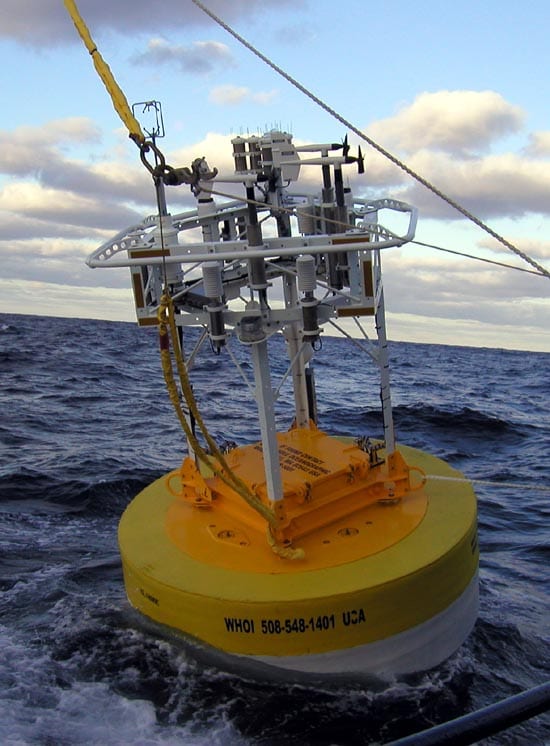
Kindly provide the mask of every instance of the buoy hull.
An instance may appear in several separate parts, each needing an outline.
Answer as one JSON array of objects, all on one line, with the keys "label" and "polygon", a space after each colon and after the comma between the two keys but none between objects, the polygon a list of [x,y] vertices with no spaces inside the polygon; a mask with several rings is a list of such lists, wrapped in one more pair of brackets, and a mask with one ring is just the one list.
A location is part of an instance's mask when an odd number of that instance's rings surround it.
[{"label": "buoy hull", "polygon": [[346,674],[352,675],[368,674],[382,677],[408,674],[431,669],[450,657],[462,644],[473,628],[478,614],[478,578],[476,574],[460,597],[440,613],[423,623],[387,638],[366,644],[319,654],[285,657],[283,662],[278,656],[260,656],[253,659],[258,662],[295,672],[307,674],[339,675]]},{"label": "buoy hull", "polygon": [[[245,571],[223,564],[224,553],[240,551],[238,545],[220,545],[219,556],[213,551],[200,560],[185,551],[185,526],[167,529],[166,521],[174,501],[162,478],[148,487],[130,503],[120,522],[119,537],[127,594],[132,605],[157,622],[177,629],[220,651],[291,671],[310,673],[391,675],[429,669],[451,655],[469,634],[477,616],[477,570],[478,564],[476,502],[472,487],[444,462],[415,449],[401,447],[407,462],[423,469],[430,475],[456,478],[457,482],[429,479],[424,487],[426,508],[422,519],[410,533],[386,548],[350,562],[324,567],[297,562],[281,571]],[[407,500],[400,506],[371,506],[367,521],[364,515],[354,516],[357,534],[341,540],[377,544],[371,533],[407,517]],[[212,520],[204,510],[205,527]]]}]

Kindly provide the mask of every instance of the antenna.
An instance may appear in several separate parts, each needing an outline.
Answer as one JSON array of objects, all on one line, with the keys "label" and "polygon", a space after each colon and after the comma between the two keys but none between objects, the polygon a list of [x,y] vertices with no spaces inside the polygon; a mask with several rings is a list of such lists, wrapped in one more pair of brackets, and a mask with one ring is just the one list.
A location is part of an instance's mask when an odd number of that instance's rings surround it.
[{"label": "antenna", "polygon": [[138,107],[142,107],[140,112],[142,115],[146,114],[148,119],[150,122],[149,129],[142,125],[145,133],[154,141],[158,138],[163,138],[165,135],[165,131],[163,119],[161,102],[153,100],[150,101],[140,102],[132,104],[132,112],[137,119],[136,111]]}]

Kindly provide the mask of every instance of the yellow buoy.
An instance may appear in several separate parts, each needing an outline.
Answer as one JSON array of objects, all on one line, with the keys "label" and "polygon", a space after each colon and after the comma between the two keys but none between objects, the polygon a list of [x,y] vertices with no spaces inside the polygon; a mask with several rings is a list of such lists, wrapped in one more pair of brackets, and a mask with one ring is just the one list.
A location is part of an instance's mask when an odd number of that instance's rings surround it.
[{"label": "yellow buoy", "polygon": [[[154,128],[148,141],[72,0],[64,2],[121,119],[140,148],[140,158],[152,176],[159,213],[102,244],[88,259],[90,266],[130,266],[138,324],[158,324],[162,366],[167,389],[186,437],[188,456],[180,468],[151,484],[132,501],[120,521],[119,538],[126,588],[131,603],[150,618],[177,629],[221,651],[289,670],[330,673],[401,673],[429,668],[449,656],[469,634],[477,616],[477,565],[476,502],[472,487],[445,463],[416,449],[396,446],[391,403],[388,349],[380,251],[412,241],[418,216],[414,207],[393,198],[357,198],[344,185],[342,166],[357,164],[359,174],[364,173],[362,152],[350,157],[348,142],[295,145],[289,133],[276,130],[231,140],[235,172],[228,181],[243,183],[245,198],[216,206],[213,198],[220,173],[201,156],[185,167],[170,167],[155,143],[164,127]],[[359,329],[360,347],[379,369],[385,450],[365,439],[354,444],[330,437],[316,428],[317,404],[311,359],[321,348],[322,326],[329,323],[350,339],[351,334],[335,322],[352,319]],[[208,430],[197,405],[188,371],[205,337],[217,355],[234,339],[248,349],[255,382],[252,386],[234,353],[230,356],[257,403],[261,442],[223,453]],[[274,402],[289,375],[293,385],[294,425],[288,433],[277,433]],[[275,334],[283,335],[290,363],[277,389],[272,384],[267,342]],[[315,198],[289,192],[290,184],[299,178],[302,165],[322,167],[323,188]],[[188,185],[197,201],[197,209],[172,218],[167,208],[165,187]],[[182,342],[187,325],[203,330],[190,361],[185,360]],[[179,241],[179,232],[201,227],[203,242]],[[379,222],[379,213],[398,216],[401,234]],[[284,308],[268,301],[275,287],[282,288]],[[372,318],[376,344],[361,324]],[[445,476],[444,487],[423,475]],[[272,221],[268,236],[261,235],[264,221]],[[145,157],[152,150],[155,166]],[[196,435],[197,424],[206,445]]]},{"label": "yellow buoy", "polygon": [[[265,523],[247,506],[232,511],[229,494],[220,494],[209,503],[197,506],[173,487],[182,484],[178,471],[151,484],[132,501],[120,521],[119,538],[127,593],[132,604],[150,618],[181,631],[221,651],[287,669],[306,672],[395,674],[429,668],[449,656],[469,634],[477,614],[477,579],[476,498],[470,485],[461,479],[446,482],[444,489],[429,480],[397,497],[358,501],[354,510],[307,531],[294,527],[304,557],[292,562],[273,553],[265,539]],[[308,439],[309,451],[303,449],[304,430],[279,436],[283,471],[288,477],[287,489],[292,490],[294,476],[309,470],[310,491],[320,490],[344,452],[356,458],[358,449],[317,431]],[[462,477],[444,462],[421,451],[403,446],[398,449],[409,465],[430,475]],[[258,445],[237,449],[229,455],[232,466],[240,474],[255,473]],[[318,447],[312,450],[311,443],[317,439]]]}]

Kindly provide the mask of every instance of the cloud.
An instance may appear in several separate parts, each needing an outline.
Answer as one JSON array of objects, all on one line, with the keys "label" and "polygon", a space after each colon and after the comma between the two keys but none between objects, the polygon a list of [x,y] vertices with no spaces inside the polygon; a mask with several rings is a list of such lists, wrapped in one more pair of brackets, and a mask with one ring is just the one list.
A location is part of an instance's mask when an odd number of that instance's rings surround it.
[{"label": "cloud", "polygon": [[235,63],[229,48],[224,44],[213,41],[197,41],[188,46],[172,45],[166,40],[159,38],[154,38],[149,41],[146,52],[134,55],[131,59],[133,63],[155,66],[160,64],[169,65],[177,65],[182,71],[200,74],[206,74],[211,72],[217,67],[234,67]]},{"label": "cloud", "polygon": [[390,339],[422,343],[471,346],[474,339],[476,346],[480,346],[501,349],[509,349],[548,352],[548,342],[546,330],[539,327],[533,327],[526,324],[518,324],[517,319],[513,323],[505,324],[500,319],[497,323],[468,319],[452,319],[439,317],[432,314],[425,316],[409,312],[405,313],[396,313],[389,311],[388,316],[388,331]]},{"label": "cloud", "polygon": [[[152,205],[154,201],[150,180],[137,159],[130,162],[98,159],[96,147],[102,143],[99,129],[85,118],[70,118],[48,122],[39,127],[23,126],[10,131],[0,131],[0,172],[13,178],[0,191],[0,208],[20,214],[26,214],[36,206],[38,190],[42,188],[51,195],[55,192],[59,203],[63,204],[67,193],[97,201],[103,210],[106,226],[115,225],[123,213],[115,207],[117,201],[132,202],[138,205]],[[81,154],[81,159],[69,158],[67,154],[74,146]],[[3,220],[3,234],[6,228],[7,221]],[[49,204],[53,204],[54,199],[50,197]]]},{"label": "cloud", "polygon": [[277,91],[263,92],[252,92],[249,88],[230,85],[224,85],[213,88],[209,94],[209,100],[216,104],[224,106],[231,106],[240,104],[246,102],[250,102],[262,105],[270,104],[274,100],[277,95]]},{"label": "cloud", "polygon": [[[101,132],[86,119],[67,119],[48,122],[39,127],[22,127],[0,133],[0,188],[0,253],[3,277],[25,283],[34,281],[56,285],[128,287],[127,273],[92,273],[84,264],[84,258],[114,233],[141,220],[145,214],[154,212],[155,198],[151,180],[136,157],[131,163],[109,160],[97,152],[102,146]],[[177,190],[174,194],[173,205],[182,200],[194,203],[188,194]],[[81,159],[68,158],[66,154],[74,148],[82,155]]]},{"label": "cloud", "polygon": [[126,206],[113,204],[108,206],[100,199],[95,200],[72,191],[49,188],[34,182],[16,182],[5,186],[0,195],[0,210],[22,216],[29,216],[36,219],[80,227],[101,228],[115,227],[135,223],[139,218],[138,214]]},{"label": "cloud", "polygon": [[7,252],[11,250],[15,241],[37,239],[59,239],[68,238],[73,239],[89,238],[96,235],[96,230],[84,225],[75,226],[64,222],[55,222],[48,213],[41,218],[29,213],[23,214],[0,209],[1,228],[0,233],[0,247],[4,242]]},{"label": "cloud", "polygon": [[[92,287],[88,280],[79,285],[33,281],[4,280],[0,278],[0,296],[3,300],[4,312],[54,316],[61,316],[116,320],[135,321],[135,316],[132,292],[129,288]],[[94,273],[88,270],[87,275],[105,275],[105,273]],[[32,298],[32,306],[29,306],[29,298]]]},{"label": "cloud", "polygon": [[530,156],[537,157],[550,157],[550,131],[541,131],[539,132],[532,133],[529,139],[529,143],[526,149],[526,153]]},{"label": "cloud", "polygon": [[[520,236],[516,237],[510,235],[508,239],[529,256],[538,260],[550,259],[550,239],[542,240],[531,239]],[[490,249],[493,253],[502,255],[505,250],[496,240],[489,238],[478,241],[478,246]],[[510,257],[509,251],[506,251],[506,257]],[[503,257],[497,257],[500,261]]]},{"label": "cloud", "polygon": [[278,42],[287,45],[292,46],[298,44],[302,46],[308,41],[315,39],[315,31],[311,24],[311,19],[309,19],[309,23],[302,22],[282,25],[274,30],[274,35]]},{"label": "cloud", "polygon": [[[110,30],[124,35],[147,34],[205,25],[211,27],[212,20],[192,2],[179,0],[165,0],[153,4],[148,0],[93,0],[79,0],[78,7],[93,36]],[[38,47],[47,47],[55,43],[74,43],[79,41],[71,19],[60,0],[2,0],[2,22],[0,26],[0,36]],[[228,23],[242,16],[260,15],[272,8],[278,9],[282,6],[304,6],[304,0],[264,0],[260,3],[243,0],[209,0],[208,7]]]},{"label": "cloud", "polygon": [[[400,250],[384,252],[384,280],[389,311],[396,313],[410,313],[431,318],[476,322],[481,319],[490,324],[524,325],[537,328],[541,334],[550,325],[550,307],[547,301],[547,279],[489,265],[458,257],[434,256],[413,245]],[[461,340],[449,339],[449,344],[461,344]]]},{"label": "cloud", "polygon": [[67,147],[73,144],[97,144],[100,140],[100,133],[99,128],[86,118],[80,117],[50,121],[39,127],[27,126],[22,126],[12,131],[0,130],[0,173],[22,176],[37,172],[48,165],[52,166],[59,162],[61,156],[55,150],[57,146]]},{"label": "cloud", "polygon": [[458,90],[419,94],[412,104],[404,107],[394,116],[374,123],[369,129],[369,135],[387,149],[391,147],[405,153],[412,153],[425,148],[440,150],[448,153],[463,155],[485,149],[502,136],[518,133],[523,125],[524,117],[522,110],[506,101],[501,95],[493,91]]},{"label": "cloud", "polygon": [[220,105],[236,105],[247,99],[250,95],[250,90],[246,87],[240,87],[232,85],[223,85],[212,89],[209,94],[209,100]]},{"label": "cloud", "polygon": [[[190,165],[197,157],[205,157],[211,168],[217,168],[220,173],[231,173],[235,170],[232,155],[231,135],[224,135],[217,133],[209,132],[202,141],[176,150],[171,153],[171,158],[173,162],[179,166]],[[240,187],[240,185],[231,185],[232,189]]]},{"label": "cloud", "polygon": [[[8,250],[3,250],[3,278],[19,282],[45,282],[55,284],[83,286],[83,285],[127,288],[129,284],[127,270],[109,270],[109,272],[92,272],[85,262],[86,257],[95,249],[100,240],[94,241],[88,237],[84,240],[54,239],[45,238],[41,239],[36,238],[26,241],[12,241]],[[4,248],[0,241],[0,249]]]},{"label": "cloud", "polygon": [[[447,154],[424,150],[407,160],[409,166],[447,195],[480,218],[519,217],[534,213],[550,215],[550,204],[547,197],[550,192],[550,171],[544,162],[524,157],[515,153],[506,153],[468,159],[453,158]],[[426,217],[459,218],[460,214],[416,181],[409,180],[409,184],[398,193],[400,198],[417,206]]]},{"label": "cloud", "polygon": [[[19,288],[34,281],[43,298],[54,295],[76,304],[82,287],[124,288],[128,285],[127,271],[92,272],[83,265],[83,258],[116,231],[137,221],[155,209],[151,180],[135,157],[127,161],[105,152],[102,134],[88,119],[67,119],[0,132],[0,172],[6,174],[0,184],[0,250],[4,278],[12,278]],[[390,333],[395,339],[404,328],[410,340],[416,337],[402,319],[412,313],[430,341],[429,328],[446,329],[446,342],[463,345],[475,336],[467,332],[482,321],[495,330],[495,336],[478,334],[478,339],[497,345],[497,323],[529,330],[521,337],[531,349],[544,349],[543,341],[550,323],[546,279],[410,247],[384,253],[385,280],[390,316],[400,322],[396,327],[390,321]],[[511,218],[526,215],[547,214],[550,177],[546,163],[525,151],[496,153],[451,152],[430,142],[407,159],[411,166],[479,214]],[[366,177],[351,176],[356,185],[373,184],[373,173],[390,194],[421,207],[421,220],[427,216],[449,218],[449,213],[429,193],[379,156],[368,152]],[[188,166],[195,158],[203,156],[222,173],[233,174],[231,135],[211,131],[201,141],[165,154],[173,166]],[[550,255],[550,240],[518,237],[520,249],[542,261]],[[478,248],[506,261],[521,262],[507,254],[490,238],[479,238]],[[168,191],[170,207],[179,200],[191,207],[195,204],[186,187]],[[307,185],[319,187],[318,168],[301,169]],[[243,194],[242,184],[217,184],[217,190],[239,197]],[[543,236],[543,217],[530,220],[536,235]],[[100,301],[95,312],[90,304],[83,314],[98,317]],[[468,245],[462,249],[476,254]],[[517,345],[517,336],[508,345]],[[253,94],[245,88],[243,96]],[[63,290],[72,285],[76,291]],[[129,313],[133,304],[127,299]]]},{"label": "cloud", "polygon": [[[393,117],[372,123],[365,131],[368,136],[445,194],[481,219],[504,217],[519,217],[534,213],[549,215],[550,172],[545,161],[540,158],[541,153],[550,153],[550,133],[535,133],[530,140],[530,146],[522,151],[492,153],[490,148],[506,135],[528,135],[523,130],[524,116],[521,110],[508,102],[500,95],[491,91],[444,91],[436,93],[423,93],[410,105],[404,107]],[[381,154],[363,143],[369,190],[383,188],[390,190],[393,196],[415,205],[424,217],[455,219],[462,218],[459,213]],[[357,145],[358,139],[353,136],[352,141]]]}]

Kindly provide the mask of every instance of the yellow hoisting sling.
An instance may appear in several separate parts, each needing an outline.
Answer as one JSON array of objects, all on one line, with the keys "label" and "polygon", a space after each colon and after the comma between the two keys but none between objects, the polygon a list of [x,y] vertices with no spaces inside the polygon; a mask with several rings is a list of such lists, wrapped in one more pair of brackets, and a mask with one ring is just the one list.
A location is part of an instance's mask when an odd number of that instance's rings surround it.
[{"label": "yellow hoisting sling", "polygon": [[[267,521],[267,541],[273,552],[283,558],[293,560],[302,560],[305,555],[302,549],[279,543],[272,532],[277,526],[277,520],[274,511],[266,506],[233,471],[228,465],[223,455],[208,431],[196,404],[189,380],[178,337],[173,305],[171,297],[165,292],[162,297],[158,312],[160,349],[162,368],[169,395],[185,434],[200,460],[212,470],[214,474],[244,499],[247,504],[261,515]],[[172,367],[170,348],[172,346],[183,395],[190,412],[192,412],[202,431],[210,449],[210,455],[203,449],[190,427],[183,412]]]},{"label": "yellow hoisting sling", "polygon": [[[270,523],[276,524],[275,514],[257,498],[229,467],[222,453],[208,431],[196,404],[187,373],[182,351],[179,343],[172,300],[168,294],[164,292],[158,311],[160,349],[162,369],[170,398],[187,437],[200,460],[214,472],[224,482],[244,498],[246,502],[258,512]],[[189,410],[195,418],[204,435],[211,452],[212,459],[199,443],[189,426],[182,410],[172,369],[172,363],[170,353],[170,345],[174,353],[182,391]]]},{"label": "yellow hoisting sling", "polygon": [[140,147],[145,141],[145,137],[137,120],[134,116],[124,94],[118,85],[109,67],[100,54],[92,38],[88,29],[79,12],[74,0],[64,0],[65,6],[72,19],[77,30],[92,58],[96,70],[103,82],[111,98],[114,108],[129,131],[129,135]]}]

